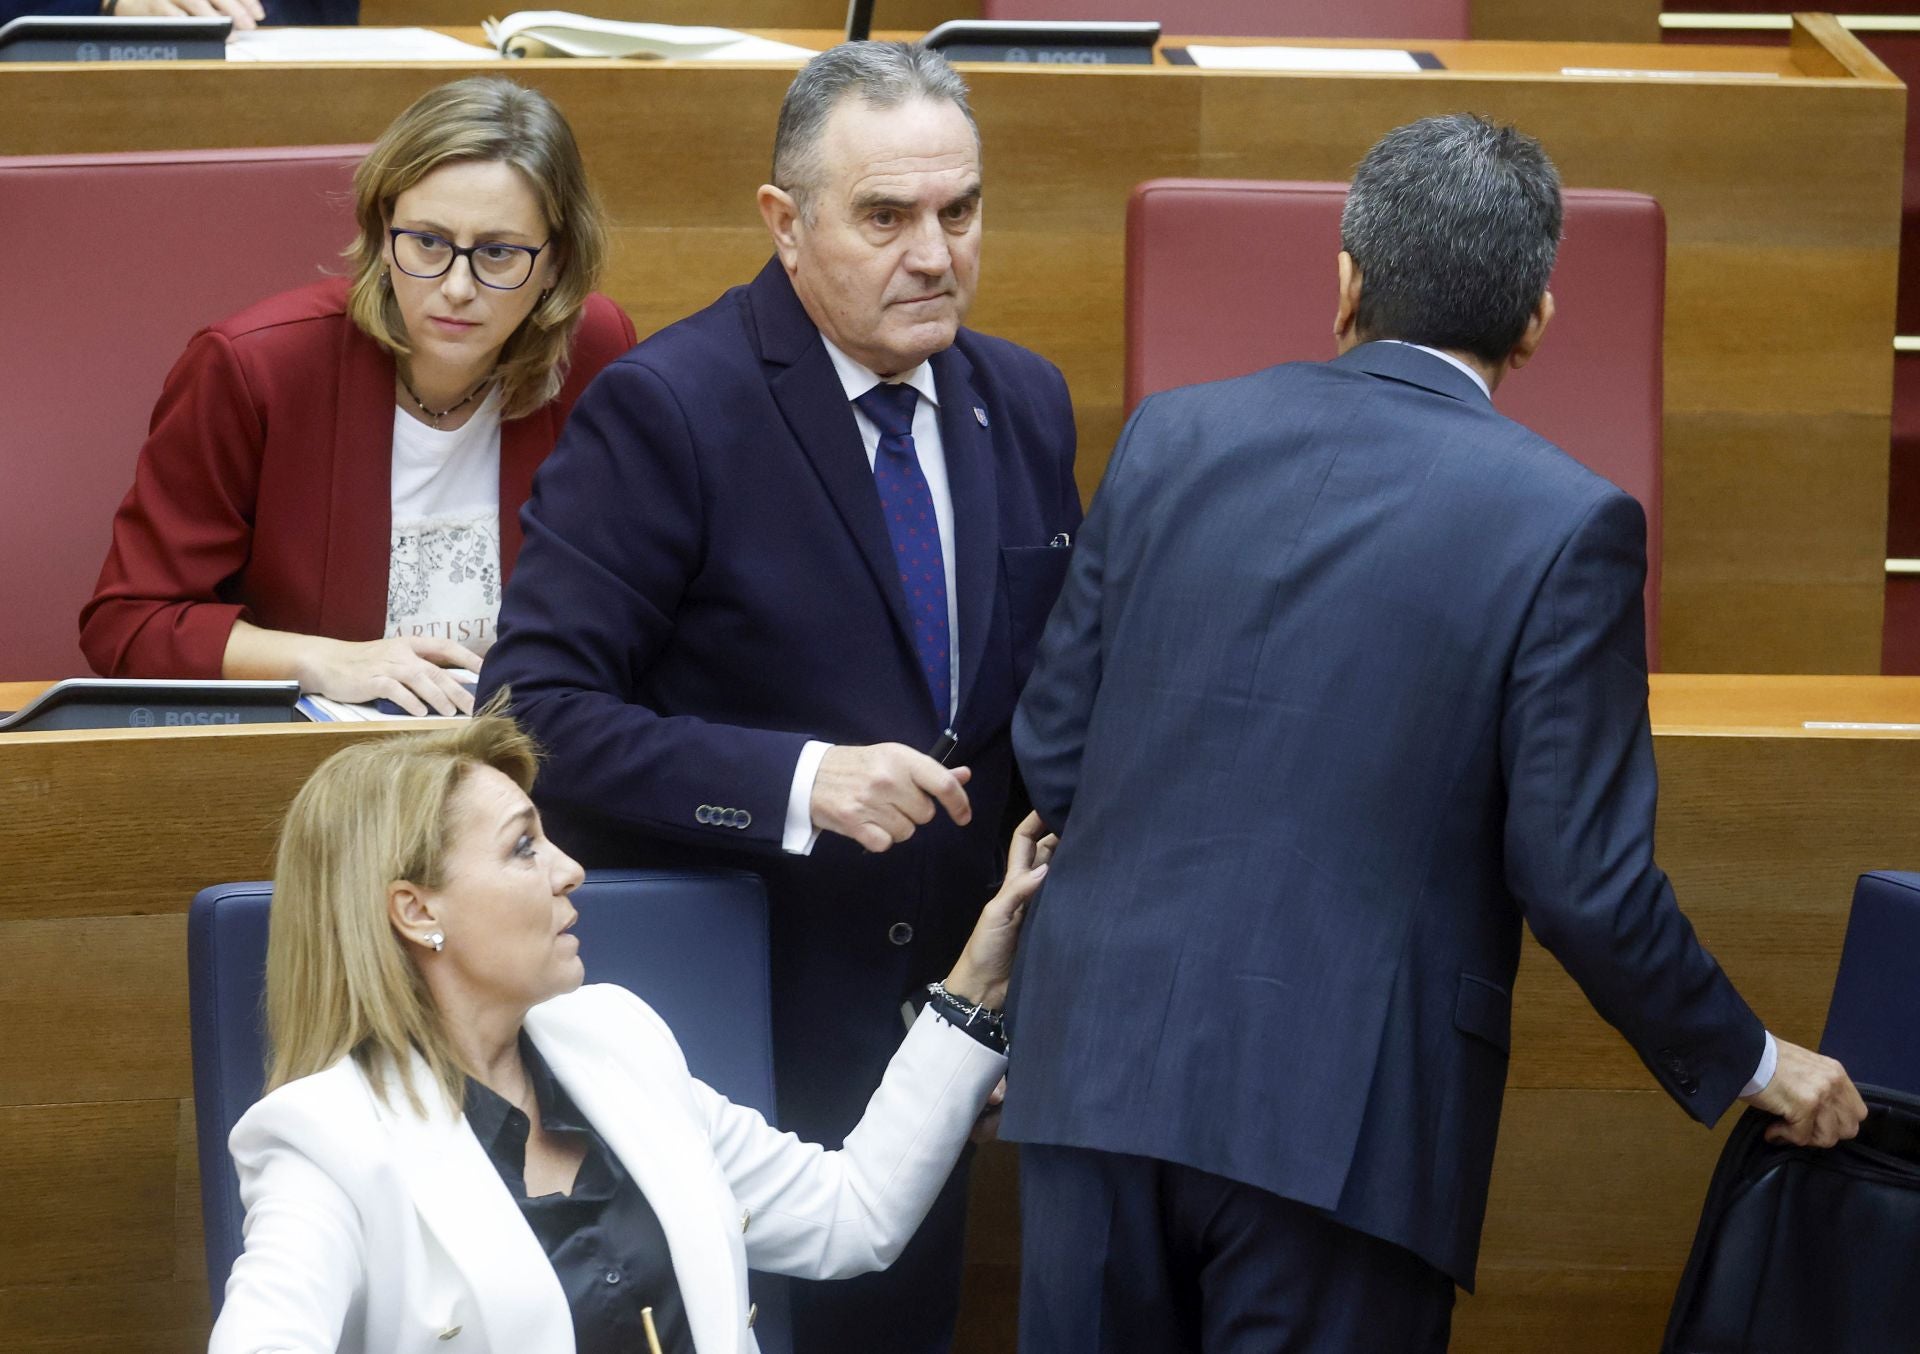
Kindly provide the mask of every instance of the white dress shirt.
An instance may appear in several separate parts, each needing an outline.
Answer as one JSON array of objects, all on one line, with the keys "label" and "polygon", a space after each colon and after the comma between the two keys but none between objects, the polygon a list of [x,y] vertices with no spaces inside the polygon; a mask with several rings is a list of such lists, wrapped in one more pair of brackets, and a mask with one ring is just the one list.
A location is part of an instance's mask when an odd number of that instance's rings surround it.
[{"label": "white dress shirt", "polygon": [[[938,417],[939,401],[936,382],[928,361],[893,379],[916,390],[921,397],[916,405],[912,430],[918,460],[932,499],[941,548],[945,578],[950,660],[950,721],[956,709],[959,692],[959,645],[952,500]],[[830,744],[810,740],[799,755],[790,789],[781,847],[789,853],[809,854],[819,835],[811,820],[811,795],[819,766]],[[881,432],[854,401],[884,380],[821,336],[852,409],[871,470],[876,460]]]},{"label": "white dress shirt", "polygon": [[1387,339],[1380,341],[1412,347],[1432,355],[1448,363],[1470,377],[1486,397],[1491,400],[1490,386],[1484,376],[1458,357],[1443,350],[1402,340]]}]

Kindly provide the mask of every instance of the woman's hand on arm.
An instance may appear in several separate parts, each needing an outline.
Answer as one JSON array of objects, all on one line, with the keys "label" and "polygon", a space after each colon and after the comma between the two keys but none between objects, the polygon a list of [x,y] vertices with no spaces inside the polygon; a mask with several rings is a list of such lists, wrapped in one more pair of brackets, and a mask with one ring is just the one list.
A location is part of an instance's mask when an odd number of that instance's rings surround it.
[{"label": "woman's hand on arm", "polygon": [[1010,846],[1007,873],[999,892],[986,904],[960,957],[943,984],[952,995],[997,1011],[1004,1005],[1020,929],[1027,905],[1039,887],[1058,839],[1046,829],[1037,814],[1029,814],[1017,829]]},{"label": "woman's hand on arm", "polygon": [[449,669],[460,668],[477,673],[482,665],[479,655],[453,641],[426,637],[390,638],[359,642],[263,629],[242,620],[236,621],[229,636],[222,666],[222,677],[243,680],[299,680],[302,691],[349,702],[363,703],[385,698],[412,715],[473,713],[472,687],[457,680]]}]

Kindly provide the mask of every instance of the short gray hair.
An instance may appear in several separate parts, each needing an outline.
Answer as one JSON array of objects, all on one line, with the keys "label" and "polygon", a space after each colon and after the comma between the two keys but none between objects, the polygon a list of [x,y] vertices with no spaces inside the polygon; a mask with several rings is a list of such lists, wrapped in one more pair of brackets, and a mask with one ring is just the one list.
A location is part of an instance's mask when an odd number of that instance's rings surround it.
[{"label": "short gray hair", "polygon": [[772,183],[793,197],[805,218],[811,221],[822,172],[820,146],[829,116],[845,97],[854,96],[872,108],[893,108],[917,99],[949,102],[962,111],[979,145],[978,127],[969,103],[966,83],[941,54],[915,42],[861,41],[840,44],[808,60],[788,89],[780,111],[773,156]]},{"label": "short gray hair", "polygon": [[1559,175],[1538,140],[1470,113],[1426,118],[1393,130],[1376,143],[1357,169],[1341,218],[1342,247],[1356,261],[1363,283],[1355,320],[1364,339],[1394,339],[1468,353],[1488,362],[1501,362],[1521,339],[1551,276],[1563,225]]}]

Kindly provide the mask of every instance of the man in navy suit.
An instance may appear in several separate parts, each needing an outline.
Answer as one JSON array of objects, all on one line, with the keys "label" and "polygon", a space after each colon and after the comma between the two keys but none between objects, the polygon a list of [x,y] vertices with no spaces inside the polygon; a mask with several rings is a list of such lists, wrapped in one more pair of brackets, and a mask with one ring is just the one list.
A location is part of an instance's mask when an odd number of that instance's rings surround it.
[{"label": "man in navy suit", "polygon": [[1532,355],[1553,312],[1546,288],[1560,232],[1559,180],[1537,142],[1463,114],[1390,132],[1359,167],[1343,217],[1337,357],[1149,398],[1115,448],[1014,724],[1016,752],[1035,805],[1062,840],[1023,940],[1003,1136],[1022,1142],[1023,1354],[1135,1350],[1421,1354],[1446,1348],[1455,1283],[1471,1288],[1507,1064],[1511,991],[1525,919],[1685,1111],[1710,1124],[1740,1095],[1783,1117],[1778,1136],[1825,1145],[1853,1132],[1865,1110],[1839,1065],[1770,1036],[1693,934],[1652,854],[1655,796],[1643,637],[1644,516],[1634,500],[1492,408],[1491,389]]},{"label": "man in navy suit", "polygon": [[[755,280],[639,345],[589,386],[537,482],[480,695],[511,686],[514,710],[551,753],[539,796],[553,836],[589,864],[671,863],[749,867],[765,877],[770,894],[777,1087],[782,1125],[831,1146],[853,1126],[902,1033],[901,1003],[945,971],[998,878],[1014,798],[1009,719],[1080,524],[1071,405],[1059,371],[1030,352],[961,327],[975,284],[981,233],[981,152],[964,85],[939,55],[902,43],[839,46],[803,67],[782,107],[771,183],[758,196],[777,254]],[[906,1353],[947,1347],[958,1303],[966,1174],[960,1170],[905,1256],[888,1273],[796,1291],[795,1329],[800,1350]]]}]

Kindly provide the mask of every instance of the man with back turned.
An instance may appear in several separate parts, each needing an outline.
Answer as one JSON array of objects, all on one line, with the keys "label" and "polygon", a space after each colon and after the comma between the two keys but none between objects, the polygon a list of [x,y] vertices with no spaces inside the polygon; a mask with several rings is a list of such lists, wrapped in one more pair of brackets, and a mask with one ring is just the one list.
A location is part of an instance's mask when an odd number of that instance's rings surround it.
[{"label": "man with back turned", "polygon": [[1359,167],[1342,218],[1336,361],[1294,364],[1148,399],[1115,448],[1015,720],[1016,754],[1036,807],[1062,840],[1023,945],[1003,1136],[1022,1142],[1023,1354],[1135,1350],[1422,1354],[1446,1348],[1455,1284],[1471,1288],[1507,1064],[1511,993],[1524,919],[1687,1113],[1709,1125],[1741,1096],[1782,1117],[1776,1135],[1825,1146],[1853,1133],[1865,1110],[1839,1064],[1770,1036],[1693,934],[1652,854],[1655,795],[1643,634],[1644,516],[1635,500],[1492,409],[1491,391],[1535,352],[1554,310],[1547,286],[1562,224],[1558,177],[1537,142],[1464,114],[1420,121],[1386,135]]},{"label": "man with back turned", "polygon": [[[1080,525],[1071,406],[1059,371],[1033,353],[962,327],[976,281],[984,203],[980,147],[964,84],[938,54],[901,43],[855,43],[825,53],[805,65],[782,104],[771,180],[757,195],[775,254],[756,279],[642,343],[593,382],[536,483],[482,692],[511,686],[515,711],[552,754],[539,801],[556,840],[589,864],[673,863],[749,867],[769,886],[777,1091],[781,1126],[834,1146],[854,1124],[902,1034],[901,1005],[951,964],[1002,867],[1011,783],[1010,714]],[[966,1171],[960,1170],[891,1271],[795,1292],[798,1350],[911,1354],[945,1348],[957,1313]]]}]

